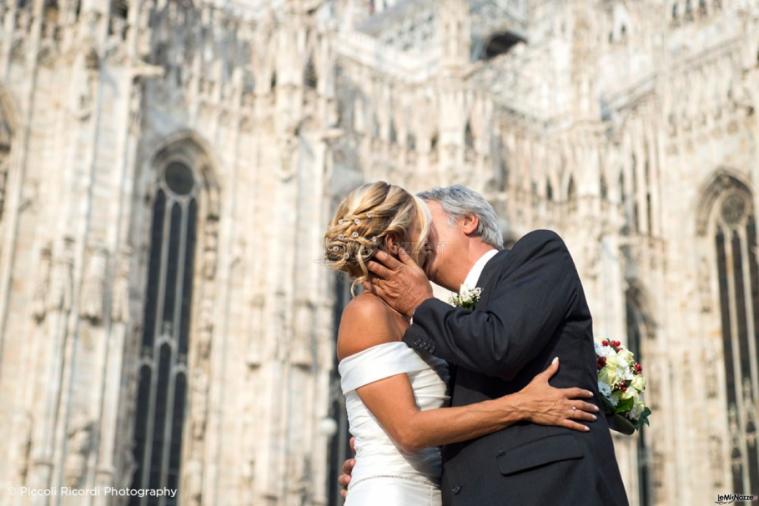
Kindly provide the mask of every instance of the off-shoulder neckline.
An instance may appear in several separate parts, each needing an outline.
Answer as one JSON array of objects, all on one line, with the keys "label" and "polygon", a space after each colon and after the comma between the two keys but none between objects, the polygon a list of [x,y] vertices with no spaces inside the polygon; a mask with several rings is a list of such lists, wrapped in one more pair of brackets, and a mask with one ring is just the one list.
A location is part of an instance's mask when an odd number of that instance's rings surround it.
[{"label": "off-shoulder neckline", "polygon": [[358,352],[343,358],[338,363],[338,365],[343,363],[351,359],[356,358],[365,354],[373,350],[384,347],[389,347],[402,346],[405,348],[412,349],[403,341],[394,341],[376,344]]}]

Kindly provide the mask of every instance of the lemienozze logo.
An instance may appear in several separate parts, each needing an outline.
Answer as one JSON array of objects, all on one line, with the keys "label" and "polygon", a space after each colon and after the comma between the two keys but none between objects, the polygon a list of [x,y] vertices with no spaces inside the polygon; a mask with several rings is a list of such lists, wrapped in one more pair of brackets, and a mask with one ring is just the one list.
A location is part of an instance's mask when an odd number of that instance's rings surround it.
[{"label": "lemienozze logo", "polygon": [[732,494],[718,494],[715,503],[718,504],[729,504],[738,503],[746,501],[751,501],[751,502],[759,500],[759,496],[755,495],[749,495],[730,493]]}]

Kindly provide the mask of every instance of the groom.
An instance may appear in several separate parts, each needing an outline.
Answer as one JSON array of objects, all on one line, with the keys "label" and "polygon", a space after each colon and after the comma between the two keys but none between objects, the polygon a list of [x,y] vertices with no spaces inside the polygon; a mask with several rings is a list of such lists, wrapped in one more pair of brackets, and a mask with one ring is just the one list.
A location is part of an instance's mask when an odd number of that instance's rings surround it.
[{"label": "groom", "polygon": [[[492,206],[477,192],[460,185],[420,192],[432,215],[430,242],[434,253],[421,269],[402,249],[399,260],[381,250],[368,265],[374,276],[371,288],[397,311],[412,318],[403,340],[410,346],[443,358],[451,364],[451,406],[462,406],[519,391],[558,355],[561,367],[551,383],[556,387],[577,386],[591,390],[598,396],[591,316],[574,263],[561,237],[549,230],[534,230],[523,237],[509,250],[499,250],[503,241]],[[551,505],[615,506],[628,504],[606,419],[602,416],[584,433],[565,428],[524,422],[473,440],[443,447],[443,473],[441,486],[444,506]],[[433,297],[428,275],[434,282],[456,293],[461,286],[481,288],[481,295],[473,311],[453,307]],[[341,479],[344,485],[350,478],[345,475]]]}]

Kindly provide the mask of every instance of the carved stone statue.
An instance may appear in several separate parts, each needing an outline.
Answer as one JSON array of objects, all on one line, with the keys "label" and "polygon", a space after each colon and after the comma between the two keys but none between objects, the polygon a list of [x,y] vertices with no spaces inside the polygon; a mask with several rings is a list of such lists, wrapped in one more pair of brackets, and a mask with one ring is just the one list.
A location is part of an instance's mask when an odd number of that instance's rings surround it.
[{"label": "carved stone statue", "polygon": [[88,457],[92,447],[95,424],[92,420],[85,420],[81,417],[75,417],[71,427],[67,433],[68,444],[67,445],[67,454],[64,466],[64,481],[67,486],[74,487],[79,486],[86,474]]},{"label": "carved stone statue", "polygon": [[73,283],[73,276],[72,272],[73,260],[71,257],[71,243],[66,239],[63,252],[53,260],[53,264],[51,274],[50,289],[48,293],[47,309],[53,311],[66,311],[70,308],[72,303]]},{"label": "carved stone statue", "polygon": [[83,281],[82,296],[80,308],[80,315],[95,325],[99,324],[102,320],[104,315],[104,311],[106,276],[108,253],[105,249],[97,248],[89,257]]},{"label": "carved stone statue", "polygon": [[116,277],[113,283],[111,311],[111,318],[114,323],[123,323],[128,321],[129,317],[129,301],[130,297],[129,286],[129,266],[130,250],[126,250],[121,255],[118,263]]},{"label": "carved stone statue", "polygon": [[18,420],[16,427],[18,444],[17,449],[17,483],[25,483],[30,464],[30,456],[32,444],[32,426],[33,420],[29,411],[23,410],[17,414]]},{"label": "carved stone statue", "polygon": [[186,464],[184,473],[183,488],[183,498],[187,498],[190,505],[195,506],[201,506],[203,477],[203,470],[202,463],[196,459],[192,459]]},{"label": "carved stone statue", "polygon": [[191,431],[192,437],[196,440],[202,440],[204,436],[205,432],[207,417],[207,400],[208,380],[204,371],[196,370],[192,377],[190,387],[191,402],[190,403],[191,408],[190,413]]},{"label": "carved stone statue", "polygon": [[34,292],[32,303],[32,315],[37,323],[41,323],[45,318],[47,311],[47,299],[49,293],[51,278],[51,246],[49,242],[40,250],[40,263],[37,272],[38,276]]}]

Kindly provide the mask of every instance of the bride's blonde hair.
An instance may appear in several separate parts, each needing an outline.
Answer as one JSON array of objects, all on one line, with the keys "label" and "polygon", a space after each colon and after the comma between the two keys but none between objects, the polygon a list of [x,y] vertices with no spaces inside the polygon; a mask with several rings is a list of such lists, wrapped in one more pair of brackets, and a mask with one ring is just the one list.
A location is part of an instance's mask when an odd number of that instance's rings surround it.
[{"label": "bride's blonde hair", "polygon": [[410,242],[409,232],[415,218],[420,226],[419,240],[410,248],[405,248],[411,257],[418,262],[429,232],[430,220],[429,210],[423,201],[399,186],[380,181],[363,185],[350,192],[339,205],[324,235],[325,257],[328,266],[334,270],[345,272],[353,279],[352,292],[356,284],[366,280],[369,274],[367,263],[378,249],[383,248],[387,237],[392,235],[397,245]]}]

